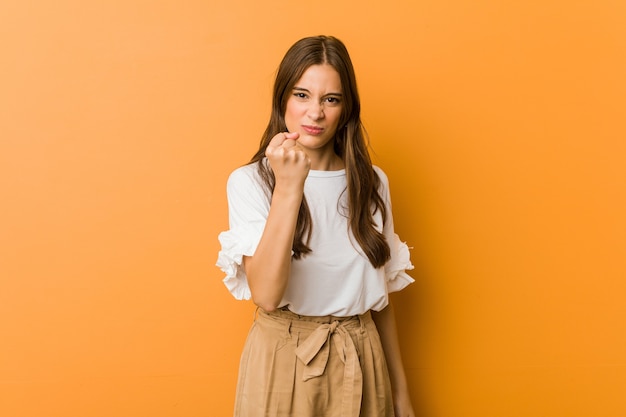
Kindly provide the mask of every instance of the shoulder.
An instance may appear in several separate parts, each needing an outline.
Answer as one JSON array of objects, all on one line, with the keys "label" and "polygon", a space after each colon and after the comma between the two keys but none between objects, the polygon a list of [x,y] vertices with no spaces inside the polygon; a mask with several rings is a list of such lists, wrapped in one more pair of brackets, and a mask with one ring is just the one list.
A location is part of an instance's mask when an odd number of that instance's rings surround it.
[{"label": "shoulder", "polygon": [[[229,176],[227,182],[227,193],[230,198],[238,198],[246,200],[257,200],[260,198],[264,201],[271,197],[271,192],[268,185],[263,179],[259,171],[259,163],[252,163],[236,168]],[[265,164],[265,161],[260,162]]]},{"label": "shoulder", "polygon": [[379,195],[387,201],[391,198],[389,197],[390,191],[389,181],[388,177],[384,171],[380,167],[373,165],[374,172],[376,173],[380,181],[378,188]]},{"label": "shoulder", "polygon": [[386,186],[388,185],[388,178],[386,174],[383,170],[383,169],[379,167],[376,165],[372,165],[374,171],[378,176],[382,183],[383,184]]},{"label": "shoulder", "polygon": [[258,184],[261,180],[258,170],[258,163],[251,163],[237,168],[231,172],[228,178],[228,186],[244,186],[247,184],[251,185],[254,184]]}]

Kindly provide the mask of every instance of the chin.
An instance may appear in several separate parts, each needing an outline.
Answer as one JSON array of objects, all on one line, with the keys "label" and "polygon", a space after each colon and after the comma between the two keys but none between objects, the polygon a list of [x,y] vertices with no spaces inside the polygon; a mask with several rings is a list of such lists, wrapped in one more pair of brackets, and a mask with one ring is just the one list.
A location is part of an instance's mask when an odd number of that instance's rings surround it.
[{"label": "chin", "polygon": [[320,149],[325,147],[329,145],[329,143],[333,141],[331,139],[327,140],[321,139],[317,137],[299,137],[301,138],[297,141],[301,146],[306,147],[312,149]]}]

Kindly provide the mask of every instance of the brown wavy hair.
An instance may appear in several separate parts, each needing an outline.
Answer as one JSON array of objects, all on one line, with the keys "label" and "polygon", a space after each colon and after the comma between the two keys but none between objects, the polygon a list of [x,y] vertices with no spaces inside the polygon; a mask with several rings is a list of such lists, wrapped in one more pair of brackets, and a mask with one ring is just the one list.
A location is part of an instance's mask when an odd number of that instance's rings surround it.
[{"label": "brown wavy hair", "polygon": [[[309,67],[313,65],[329,64],[339,73],[343,92],[343,107],[334,140],[334,149],[336,154],[343,159],[347,178],[348,216],[350,230],[372,265],[377,268],[383,266],[390,257],[390,248],[383,235],[376,230],[373,216],[378,210],[382,215],[383,223],[387,215],[384,202],[379,192],[380,180],[373,168],[366,144],[366,136],[360,117],[360,100],[358,94],[354,69],[346,47],[339,39],[331,36],[316,36],[302,39],[295,43],[287,52],[278,69],[273,90],[272,109],[269,122],[260,142],[260,147],[249,163],[257,163],[259,173],[267,187],[267,191],[272,194],[275,184],[275,178],[268,164],[264,161],[265,151],[271,139],[278,133],[288,131],[284,119],[287,101],[295,85]],[[309,242],[313,225],[307,202],[304,197],[299,210],[293,245],[294,258],[298,259],[310,252]]]}]

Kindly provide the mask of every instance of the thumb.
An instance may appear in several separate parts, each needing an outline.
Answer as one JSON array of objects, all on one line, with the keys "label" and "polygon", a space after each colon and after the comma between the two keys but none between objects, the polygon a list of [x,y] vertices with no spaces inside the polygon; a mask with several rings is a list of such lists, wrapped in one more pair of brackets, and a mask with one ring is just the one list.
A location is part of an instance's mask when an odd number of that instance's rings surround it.
[{"label": "thumb", "polygon": [[297,132],[285,132],[284,135],[285,135],[285,139],[297,140],[299,137],[299,133]]},{"label": "thumb", "polygon": [[285,140],[295,140],[299,137],[299,133],[295,132],[280,132],[275,135],[270,141],[268,145],[268,149],[270,147],[278,147],[282,145]]}]

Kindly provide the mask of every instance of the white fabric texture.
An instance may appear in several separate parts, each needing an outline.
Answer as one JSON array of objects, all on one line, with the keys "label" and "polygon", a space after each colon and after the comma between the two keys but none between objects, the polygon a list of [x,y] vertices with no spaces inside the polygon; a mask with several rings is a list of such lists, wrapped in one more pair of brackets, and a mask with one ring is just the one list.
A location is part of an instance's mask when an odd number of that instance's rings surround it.
[{"label": "white fabric texture", "polygon": [[[387,208],[386,222],[382,225],[382,215],[377,212],[374,217],[378,230],[382,231],[390,247],[391,258],[382,269],[373,267],[349,231],[346,214],[346,171],[310,171],[305,183],[304,192],[311,212],[313,227],[310,244],[312,252],[298,260],[292,260],[291,276],[280,306],[288,306],[289,310],[300,315],[319,316],[332,315],[341,317],[362,314],[369,310],[379,311],[388,305],[388,294],[402,289],[414,281],[405,271],[413,269],[410,259],[409,248],[402,242],[394,231],[388,180],[384,172],[375,166],[375,170],[381,180],[381,193]],[[229,214],[229,229],[218,236],[221,245],[217,265],[225,273],[224,284],[236,299],[250,299],[251,295],[242,263],[243,256],[253,256],[260,239],[270,207],[270,198],[267,194],[258,174],[256,163],[238,168],[229,177],[227,187]]]}]

